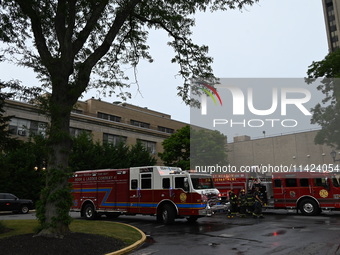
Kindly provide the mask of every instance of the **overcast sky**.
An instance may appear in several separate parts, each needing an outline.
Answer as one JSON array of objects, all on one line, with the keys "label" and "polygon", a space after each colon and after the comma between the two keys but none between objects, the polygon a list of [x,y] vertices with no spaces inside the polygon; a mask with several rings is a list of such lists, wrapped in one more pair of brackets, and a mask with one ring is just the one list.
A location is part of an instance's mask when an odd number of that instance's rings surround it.
[{"label": "overcast sky", "polygon": [[[285,77],[305,77],[308,66],[313,62],[323,59],[328,52],[326,34],[321,0],[262,0],[257,4],[242,11],[234,10],[225,12],[205,13],[197,14],[193,38],[196,43],[208,45],[210,54],[214,59],[213,68],[217,77],[226,78],[246,78],[259,77],[263,78],[270,77],[276,78]],[[154,63],[143,63],[138,68],[139,94],[136,87],[131,87],[132,98],[127,101],[129,103],[166,113],[171,115],[173,119],[190,123],[190,110],[177,95],[176,87],[183,82],[176,74],[179,66],[169,63],[173,55],[172,49],[166,45],[168,38],[164,31],[151,32],[149,42]],[[36,83],[34,73],[29,70],[24,70],[5,64],[0,64],[1,72],[1,80],[8,80],[14,78],[22,80],[25,84]],[[97,98],[101,95],[94,91],[84,96],[83,101],[93,96]],[[117,101],[117,98],[101,98],[105,101]]]}]

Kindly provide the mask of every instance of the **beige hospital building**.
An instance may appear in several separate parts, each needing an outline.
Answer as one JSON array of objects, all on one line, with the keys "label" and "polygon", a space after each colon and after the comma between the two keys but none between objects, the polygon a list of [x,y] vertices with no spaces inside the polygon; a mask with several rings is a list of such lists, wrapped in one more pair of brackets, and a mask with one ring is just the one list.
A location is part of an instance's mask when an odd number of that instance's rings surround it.
[{"label": "beige hospital building", "polygon": [[[83,102],[79,101],[71,114],[70,129],[71,135],[76,136],[81,132],[84,131],[92,134],[94,141],[106,142],[116,144],[123,142],[128,145],[136,144],[137,140],[141,142],[149,152],[157,158],[160,165],[161,161],[157,156],[159,152],[163,152],[162,142],[179,129],[187,125],[186,123],[171,119],[170,115],[163,113],[121,102],[116,102],[110,103],[92,98]],[[13,116],[9,124],[10,132],[14,135],[22,139],[27,139],[30,134],[44,134],[48,123],[48,119],[44,115],[40,114],[38,110],[34,105],[17,101],[7,100],[4,109],[7,115]]]},{"label": "beige hospital building", "polygon": [[[132,145],[139,141],[143,144],[148,151],[158,159],[158,164],[162,164],[162,161],[157,157],[159,152],[163,152],[162,142],[173,133],[188,124],[183,122],[172,120],[170,115],[163,113],[121,102],[115,102],[111,103],[92,98],[85,101],[78,101],[76,106],[71,115],[70,132],[72,136],[76,136],[83,131],[91,133],[95,141],[105,142],[115,144],[122,142],[128,145]],[[266,137],[259,139],[252,139],[246,135],[234,137],[233,142],[227,144],[228,159],[230,164],[238,168],[242,166],[267,165],[278,166],[282,165],[287,166],[304,166],[312,164],[318,165],[338,163],[334,161],[331,155],[333,148],[325,145],[318,145],[314,144],[314,140],[317,130],[309,131],[270,137]],[[23,139],[27,139],[30,134],[45,134],[48,120],[44,115],[40,114],[38,110],[34,105],[27,103],[18,101],[6,100],[5,109],[6,115],[14,116],[9,123],[10,132],[17,137]],[[339,159],[340,155],[336,152],[335,159]]]}]

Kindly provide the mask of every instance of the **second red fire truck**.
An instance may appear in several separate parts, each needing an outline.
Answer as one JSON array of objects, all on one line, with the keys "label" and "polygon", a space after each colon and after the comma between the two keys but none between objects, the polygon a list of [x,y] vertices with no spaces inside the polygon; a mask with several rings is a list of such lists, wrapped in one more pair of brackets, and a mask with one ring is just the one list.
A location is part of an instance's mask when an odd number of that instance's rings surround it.
[{"label": "second red fire truck", "polygon": [[187,171],[183,171],[179,168],[162,166],[147,166],[145,167],[136,167],[125,169],[111,169],[76,171],[70,181],[72,185],[73,205],[70,210],[80,212],[82,216],[88,219],[93,219],[100,215],[105,215],[108,217],[117,217],[122,214],[130,215],[141,214],[157,216],[157,220],[166,224],[171,223],[177,218],[186,218],[190,221],[195,221],[200,217],[208,216],[212,214],[215,207],[221,209],[217,206],[219,192],[214,186],[211,174],[205,174],[191,173]]},{"label": "second red fire truck", "polygon": [[293,209],[300,210],[303,215],[317,215],[323,210],[340,210],[340,174],[332,173],[304,172],[276,173],[269,175],[261,174],[258,172],[253,173],[213,174],[215,186],[221,192],[222,198],[227,199],[227,194],[232,189],[237,195],[242,188],[248,191],[259,185],[266,201],[262,208],[283,209]]}]

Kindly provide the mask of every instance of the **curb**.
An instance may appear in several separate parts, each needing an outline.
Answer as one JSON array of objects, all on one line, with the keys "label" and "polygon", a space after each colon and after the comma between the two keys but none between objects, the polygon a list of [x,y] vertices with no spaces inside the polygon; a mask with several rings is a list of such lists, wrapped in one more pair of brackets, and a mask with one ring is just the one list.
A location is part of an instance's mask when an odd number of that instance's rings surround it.
[{"label": "curb", "polygon": [[107,255],[118,255],[125,254],[135,249],[139,246],[143,244],[144,243],[146,239],[146,235],[139,229],[131,225],[126,224],[122,223],[115,222],[116,224],[120,224],[128,226],[136,230],[141,234],[142,238],[131,245],[120,250],[110,253],[104,254]]}]

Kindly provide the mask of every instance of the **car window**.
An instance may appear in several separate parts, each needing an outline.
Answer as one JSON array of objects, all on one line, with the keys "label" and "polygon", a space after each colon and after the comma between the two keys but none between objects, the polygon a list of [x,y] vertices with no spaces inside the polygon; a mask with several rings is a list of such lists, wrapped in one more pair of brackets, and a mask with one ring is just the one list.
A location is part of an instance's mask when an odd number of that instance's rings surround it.
[{"label": "car window", "polygon": [[5,199],[16,199],[16,197],[14,195],[10,194],[5,194]]},{"label": "car window", "polygon": [[1,193],[0,194],[0,199],[5,199],[5,194]]}]

